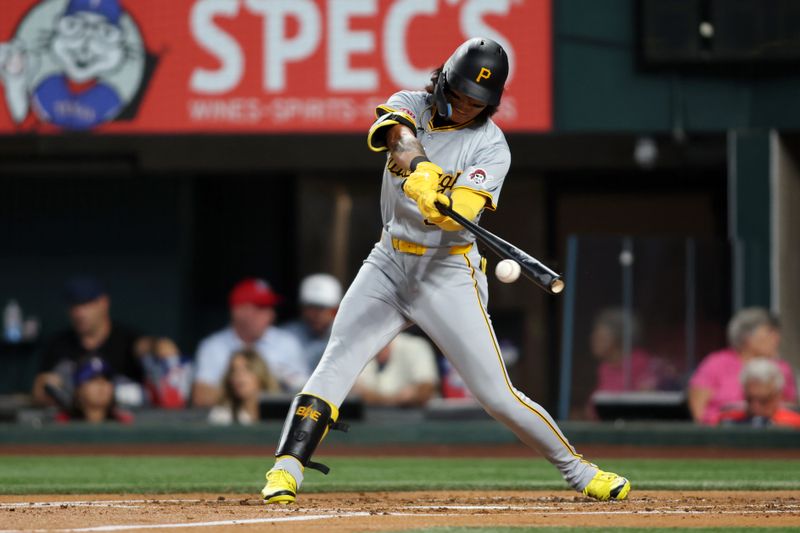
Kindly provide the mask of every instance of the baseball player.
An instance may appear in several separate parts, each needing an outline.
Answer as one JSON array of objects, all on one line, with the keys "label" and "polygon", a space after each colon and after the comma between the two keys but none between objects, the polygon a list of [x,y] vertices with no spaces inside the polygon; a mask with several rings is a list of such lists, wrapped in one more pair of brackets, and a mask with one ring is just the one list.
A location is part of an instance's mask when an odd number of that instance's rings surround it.
[{"label": "baseball player", "polygon": [[478,220],[483,209],[495,210],[511,156],[503,134],[490,118],[499,105],[508,72],[508,56],[499,44],[487,38],[474,38],[463,43],[434,75],[426,92],[400,91],[376,109],[377,118],[368,133],[368,146],[374,151],[388,151],[381,190],[382,234],[343,299],[328,344],[319,365],[290,408],[276,452],[276,464],[267,473],[262,495],[267,503],[294,503],[306,466],[328,473],[328,467],[311,461],[312,454],[329,429],[339,429],[338,408],[367,362],[384,346],[412,323],[418,325],[437,345],[487,411],[558,468],[569,485],[588,496],[601,500],[627,498],[631,482],[616,474],[602,471],[575,451],[549,414],[511,385],[487,311],[487,278],[472,234],[436,209],[437,202],[447,205],[468,219]]}]

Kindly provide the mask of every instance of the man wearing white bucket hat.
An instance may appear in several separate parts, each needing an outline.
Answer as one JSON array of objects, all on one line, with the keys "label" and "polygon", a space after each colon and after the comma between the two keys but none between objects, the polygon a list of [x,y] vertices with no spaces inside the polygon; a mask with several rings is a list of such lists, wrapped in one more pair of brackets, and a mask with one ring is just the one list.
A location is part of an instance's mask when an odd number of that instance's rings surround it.
[{"label": "man wearing white bucket hat", "polygon": [[305,277],[301,283],[299,293],[299,301],[301,308],[301,318],[285,325],[284,329],[293,335],[301,344],[308,367],[314,369],[320,360],[328,342],[332,325],[342,297],[342,287],[338,280],[332,275],[323,273],[317,273]]}]

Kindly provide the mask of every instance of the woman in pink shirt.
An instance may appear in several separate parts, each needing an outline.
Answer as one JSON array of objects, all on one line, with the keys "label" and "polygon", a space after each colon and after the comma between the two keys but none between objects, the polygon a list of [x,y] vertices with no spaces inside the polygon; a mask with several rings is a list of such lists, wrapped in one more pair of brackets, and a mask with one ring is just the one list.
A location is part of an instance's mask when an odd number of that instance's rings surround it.
[{"label": "woman in pink shirt", "polygon": [[740,311],[732,318],[728,326],[728,339],[731,347],[726,349],[714,352],[705,357],[690,380],[688,394],[689,407],[695,421],[707,425],[716,425],[719,421],[721,411],[724,406],[741,405],[744,401],[743,389],[739,379],[740,372],[746,363],[758,357],[774,358],[784,376],[783,401],[794,404],[797,400],[796,382],[790,365],[784,360],[778,359],[778,350],[780,342],[780,334],[778,320],[763,308],[748,308]]},{"label": "woman in pink shirt", "polygon": [[[593,356],[598,362],[595,392],[653,391],[659,389],[660,372],[662,365],[659,359],[654,357],[640,347],[641,328],[638,318],[619,309],[611,308],[601,311],[596,317],[590,339],[590,348]],[[631,342],[629,358],[626,360],[623,344],[625,333],[626,318],[627,319]],[[627,363],[629,369],[624,369]]]},{"label": "woman in pink shirt", "polygon": [[[674,389],[678,382],[677,373],[673,366],[662,358],[653,355],[641,347],[641,332],[640,323],[637,317],[617,308],[610,308],[601,311],[595,319],[589,342],[592,355],[597,361],[597,371],[595,388],[584,409],[584,415],[591,420],[597,418],[594,402],[596,393],[638,392]],[[628,356],[623,345],[626,334],[630,336],[630,346]]]}]

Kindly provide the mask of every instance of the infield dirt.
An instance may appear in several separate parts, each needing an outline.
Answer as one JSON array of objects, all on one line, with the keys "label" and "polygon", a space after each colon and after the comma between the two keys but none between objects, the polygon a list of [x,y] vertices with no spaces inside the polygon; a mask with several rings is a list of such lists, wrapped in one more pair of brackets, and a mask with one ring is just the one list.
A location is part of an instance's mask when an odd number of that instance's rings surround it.
[{"label": "infield dirt", "polygon": [[705,492],[701,491],[636,491],[627,502],[594,502],[572,492],[544,491],[494,491],[490,493],[471,491],[444,491],[440,492],[377,492],[302,494],[296,505],[267,507],[258,499],[242,495],[200,494],[156,495],[68,495],[0,496],[0,523],[4,531],[52,530],[61,531],[89,528],[94,531],[143,530],[168,527],[171,531],[231,531],[330,532],[391,531],[440,526],[586,526],[608,529],[623,527],[800,527],[800,491]]}]

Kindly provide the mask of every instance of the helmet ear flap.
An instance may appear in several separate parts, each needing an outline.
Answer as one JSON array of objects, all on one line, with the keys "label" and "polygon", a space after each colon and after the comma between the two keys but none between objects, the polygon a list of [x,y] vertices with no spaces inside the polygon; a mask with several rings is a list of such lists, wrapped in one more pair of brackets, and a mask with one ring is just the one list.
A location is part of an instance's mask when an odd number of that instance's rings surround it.
[{"label": "helmet ear flap", "polygon": [[446,77],[444,73],[444,69],[439,74],[433,94],[434,98],[434,102],[438,114],[445,119],[449,119],[452,115],[452,106],[447,100],[445,93]]}]

